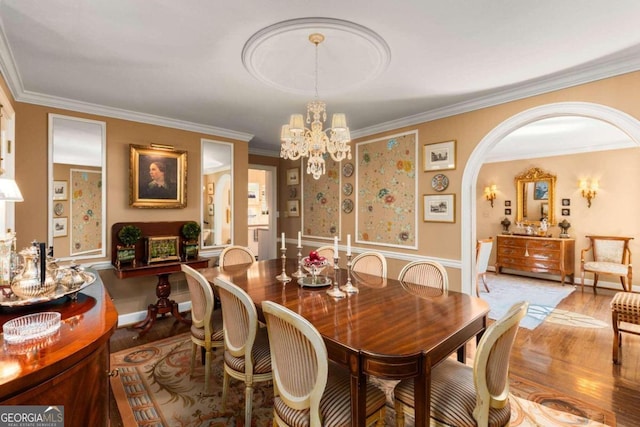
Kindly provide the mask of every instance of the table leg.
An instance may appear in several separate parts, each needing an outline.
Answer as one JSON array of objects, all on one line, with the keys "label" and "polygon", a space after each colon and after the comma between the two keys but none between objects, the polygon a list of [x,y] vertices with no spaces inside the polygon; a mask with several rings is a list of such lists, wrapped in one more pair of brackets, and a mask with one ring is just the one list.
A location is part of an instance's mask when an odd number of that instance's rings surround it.
[{"label": "table leg", "polygon": [[430,388],[431,376],[431,371],[430,362],[427,360],[424,364],[423,374],[414,377],[414,396],[415,426],[418,427],[426,427],[430,426],[430,404],[431,392]]},{"label": "table leg", "polygon": [[351,402],[352,426],[362,427],[366,427],[366,402],[367,380],[366,375],[362,374],[354,374],[352,371],[351,378]]},{"label": "table leg", "polygon": [[156,287],[156,295],[158,299],[155,304],[151,304],[148,306],[146,318],[132,327],[142,329],[138,336],[142,336],[148,332],[155,322],[158,314],[163,315],[170,312],[177,320],[190,326],[191,321],[183,317],[179,311],[178,307],[178,303],[173,300],[169,299],[171,292],[171,285],[168,278],[169,278],[170,273],[158,274],[158,281]]}]

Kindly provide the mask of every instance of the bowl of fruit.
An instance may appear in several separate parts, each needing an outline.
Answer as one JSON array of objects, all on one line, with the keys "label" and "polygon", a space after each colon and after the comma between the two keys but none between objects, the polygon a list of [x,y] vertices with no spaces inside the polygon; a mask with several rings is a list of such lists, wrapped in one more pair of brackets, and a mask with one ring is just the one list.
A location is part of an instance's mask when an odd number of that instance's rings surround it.
[{"label": "bowl of fruit", "polygon": [[316,279],[321,273],[328,264],[328,260],[324,256],[320,256],[316,251],[311,251],[308,256],[302,259],[302,265],[305,270],[311,274],[312,278]]}]

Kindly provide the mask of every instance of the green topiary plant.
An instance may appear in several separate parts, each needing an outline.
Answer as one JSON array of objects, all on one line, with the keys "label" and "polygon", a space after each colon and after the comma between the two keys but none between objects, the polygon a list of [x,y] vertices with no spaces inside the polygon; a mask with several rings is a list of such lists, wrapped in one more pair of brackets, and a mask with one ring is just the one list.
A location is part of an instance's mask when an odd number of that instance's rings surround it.
[{"label": "green topiary plant", "polygon": [[125,225],[118,233],[118,237],[121,243],[126,246],[133,246],[142,236],[142,230],[138,227],[134,225]]},{"label": "green topiary plant", "polygon": [[182,226],[182,230],[181,230],[183,237],[189,241],[197,241],[201,231],[201,227],[196,221],[191,221],[186,223]]}]

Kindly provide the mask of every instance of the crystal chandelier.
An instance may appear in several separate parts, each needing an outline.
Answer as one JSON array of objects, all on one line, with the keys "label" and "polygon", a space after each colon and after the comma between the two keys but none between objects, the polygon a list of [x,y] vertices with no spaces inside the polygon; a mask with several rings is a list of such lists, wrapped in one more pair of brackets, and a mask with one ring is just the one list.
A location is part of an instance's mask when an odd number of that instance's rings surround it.
[{"label": "crystal chandelier", "polygon": [[345,113],[333,113],[331,128],[323,130],[323,124],[326,120],[326,104],[318,99],[318,45],[324,41],[324,35],[317,33],[309,35],[309,39],[315,46],[315,100],[307,103],[307,111],[306,122],[310,127],[305,127],[302,114],[292,114],[289,123],[282,126],[281,137],[281,158],[295,160],[303,157],[308,157],[306,172],[312,175],[315,180],[325,173],[325,153],[329,154],[334,161],[339,162],[346,158],[351,160],[350,133],[347,127]]}]

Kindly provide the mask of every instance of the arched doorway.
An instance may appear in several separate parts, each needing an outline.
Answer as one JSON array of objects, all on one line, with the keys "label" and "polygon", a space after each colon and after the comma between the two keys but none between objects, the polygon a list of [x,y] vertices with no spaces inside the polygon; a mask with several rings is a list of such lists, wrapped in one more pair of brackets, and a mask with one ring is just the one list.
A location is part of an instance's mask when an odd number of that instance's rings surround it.
[{"label": "arched doorway", "polygon": [[498,125],[481,140],[471,154],[466,164],[463,174],[461,193],[462,218],[461,231],[462,239],[461,243],[462,267],[461,275],[462,279],[462,291],[471,295],[474,281],[474,267],[476,232],[476,183],[480,169],[488,153],[505,137],[515,130],[533,122],[543,119],[562,116],[579,116],[601,120],[617,127],[627,134],[634,143],[640,147],[640,121],[624,112],[603,105],[583,102],[567,102],[543,105],[529,109],[515,115]]}]

